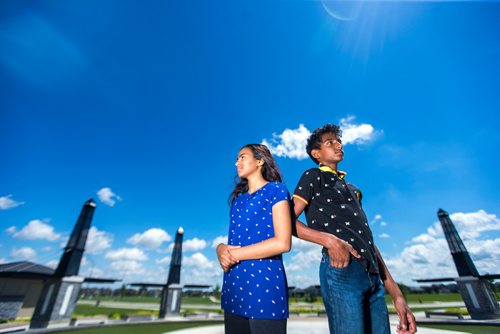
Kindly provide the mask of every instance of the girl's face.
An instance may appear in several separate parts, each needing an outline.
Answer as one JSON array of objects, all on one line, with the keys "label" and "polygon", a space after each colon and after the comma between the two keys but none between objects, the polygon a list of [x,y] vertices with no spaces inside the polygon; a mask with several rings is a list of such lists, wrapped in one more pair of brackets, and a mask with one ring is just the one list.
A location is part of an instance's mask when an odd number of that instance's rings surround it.
[{"label": "girl's face", "polygon": [[262,160],[257,160],[254,156],[251,149],[246,147],[239,151],[238,157],[235,164],[237,168],[238,177],[243,178],[247,178],[251,175],[255,173],[260,173],[260,168],[258,167],[262,165]]}]

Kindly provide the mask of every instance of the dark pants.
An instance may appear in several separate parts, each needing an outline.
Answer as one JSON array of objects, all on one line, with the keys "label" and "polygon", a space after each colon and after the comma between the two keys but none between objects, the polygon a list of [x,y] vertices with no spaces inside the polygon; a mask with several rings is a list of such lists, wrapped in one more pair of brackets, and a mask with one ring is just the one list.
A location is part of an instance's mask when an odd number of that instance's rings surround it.
[{"label": "dark pants", "polygon": [[286,334],[287,324],[287,319],[274,320],[268,319],[251,319],[239,316],[225,312],[224,316],[225,334]]}]

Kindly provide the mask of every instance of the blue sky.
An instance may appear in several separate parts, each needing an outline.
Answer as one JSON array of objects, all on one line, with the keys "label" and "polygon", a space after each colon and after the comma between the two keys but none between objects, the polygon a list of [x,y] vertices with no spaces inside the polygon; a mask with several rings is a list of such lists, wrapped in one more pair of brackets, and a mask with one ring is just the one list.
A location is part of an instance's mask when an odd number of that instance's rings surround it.
[{"label": "blue sky", "polygon": [[[6,1],[0,2],[0,138],[3,142],[0,169],[0,262],[27,260],[54,266],[84,202],[93,197],[98,204],[81,274],[117,277],[127,282],[166,280],[172,240],[179,225],[185,229],[183,283],[220,283],[221,274],[212,245],[228,234],[228,195],[232,191],[237,151],[245,144],[266,141],[272,147],[290,193],[304,170],[314,165],[304,154],[304,140],[310,130],[329,122],[343,125],[346,155],[339,168],[348,172],[348,179],[363,191],[365,209],[378,245],[397,280],[413,285],[411,278],[456,274],[436,218],[439,207],[449,211],[481,273],[497,273],[500,262],[500,182],[497,175],[500,68],[500,3],[493,1],[436,2],[424,1],[375,2],[285,1]],[[317,283],[318,247],[294,239],[293,249],[285,258],[290,285],[303,287]]]}]

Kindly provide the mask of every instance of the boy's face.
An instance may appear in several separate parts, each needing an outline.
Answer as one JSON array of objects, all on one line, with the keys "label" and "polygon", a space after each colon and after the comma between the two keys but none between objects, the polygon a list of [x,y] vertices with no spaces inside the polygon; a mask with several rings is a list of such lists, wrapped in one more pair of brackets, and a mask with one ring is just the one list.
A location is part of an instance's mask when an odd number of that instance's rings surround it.
[{"label": "boy's face", "polygon": [[336,164],[342,160],[344,155],[343,148],[340,138],[336,135],[332,133],[327,133],[322,136],[320,147],[319,149],[312,150],[312,154],[321,164],[325,165],[332,164]]}]

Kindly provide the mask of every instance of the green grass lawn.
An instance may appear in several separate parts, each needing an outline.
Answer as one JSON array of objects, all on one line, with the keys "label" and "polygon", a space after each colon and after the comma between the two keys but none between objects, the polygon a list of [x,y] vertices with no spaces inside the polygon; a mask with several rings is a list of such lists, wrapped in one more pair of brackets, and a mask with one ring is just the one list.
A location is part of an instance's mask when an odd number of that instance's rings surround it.
[{"label": "green grass lawn", "polygon": [[418,325],[417,329],[421,327],[440,329],[454,331],[458,331],[466,333],[477,334],[498,334],[500,331],[500,327],[493,326],[461,325],[429,325]]},{"label": "green grass lawn", "polygon": [[[160,303],[160,298],[154,297],[129,296],[121,297],[117,296],[115,297],[107,296],[91,299],[96,302],[98,298],[101,301],[113,301],[120,302],[141,303]],[[182,296],[182,304],[196,304],[211,305],[213,304],[208,297],[194,297]],[[89,300],[88,298],[84,300]]]},{"label": "green grass lawn", "polygon": [[157,297],[152,297],[130,296],[126,296],[122,297],[118,296],[112,297],[114,296],[105,296],[97,298],[91,299],[95,301],[98,299],[102,301],[110,301],[138,303],[159,303],[161,298]]},{"label": "green grass lawn", "polygon": [[[462,302],[463,300],[459,293],[436,294],[428,293],[422,294],[407,294],[406,297],[408,303],[416,304],[420,303],[445,302]],[[290,303],[303,302],[307,301],[305,297],[298,298],[292,297],[290,299]],[[386,302],[391,305],[392,301],[390,295],[385,295]],[[319,295],[316,299],[316,303],[322,303],[322,299]]]},{"label": "green grass lawn", "polygon": [[[429,303],[438,301],[443,302],[459,301],[463,301],[462,297],[461,297],[460,293],[443,293],[439,294],[429,293],[424,293],[422,294],[408,294],[404,297],[406,297],[408,303],[418,303],[420,302],[425,303]],[[387,302],[391,302],[390,295],[385,295]],[[497,300],[500,300],[500,293],[496,293]]]},{"label": "green grass lawn", "polygon": [[[128,315],[150,315],[159,316],[159,310],[130,309],[116,308],[101,307],[97,307],[94,305],[77,305],[73,313],[72,317],[76,318],[87,317],[93,317],[102,316],[112,318],[119,319],[123,316]],[[211,312],[222,313],[221,309],[216,309],[192,308],[184,307],[180,314],[194,314],[197,312],[203,312],[207,313]]]},{"label": "green grass lawn", "polygon": [[[461,312],[464,314],[469,314],[467,313],[463,313],[464,309],[466,312],[466,309],[450,308],[445,307],[441,306],[436,306],[434,307],[413,307],[411,308],[412,312],[432,311],[433,310],[444,310],[447,312]],[[395,313],[396,311],[394,307],[392,307],[392,304],[388,304],[388,311],[391,312]]]},{"label": "green grass lawn", "polygon": [[[461,295],[457,293],[437,294],[429,293],[425,293],[421,294],[407,294],[406,296],[408,303],[430,303],[438,301],[445,302],[455,301],[459,302],[462,301]],[[130,296],[121,297],[117,296],[117,297],[106,296],[98,298],[102,301],[115,301],[143,303],[159,303],[161,298],[152,297]],[[194,304],[213,305],[213,304],[208,297],[189,297],[185,296],[181,299],[183,304]],[[290,297],[290,303],[301,302],[305,302],[307,298],[303,297],[300,298]],[[316,303],[322,303],[322,299],[319,295],[316,299]],[[387,302],[391,304],[391,299],[389,295],[385,296]],[[500,300],[500,296],[497,292],[497,296]]]},{"label": "green grass lawn", "polygon": [[[95,305],[77,305],[73,316],[85,316],[102,315],[115,318],[122,315],[145,314],[152,314],[157,315],[159,311],[143,310],[139,308],[135,309],[126,309],[99,307],[95,307]],[[452,301],[463,302],[459,293],[450,293],[448,294],[407,294],[407,302],[414,304],[438,302],[436,301],[448,302]],[[194,313],[195,311],[208,312],[216,312],[217,310],[207,308],[203,308],[203,305],[216,305],[207,297],[182,297],[182,307],[185,313]],[[309,303],[310,307],[308,306],[297,305],[297,302],[306,302],[306,298],[292,298],[290,300],[290,310],[293,312],[311,312],[311,308],[315,309],[323,307],[321,297],[317,297],[314,303]],[[104,301],[118,301],[134,303],[157,303],[159,309],[159,298],[147,297],[133,296],[135,297],[104,297],[99,300]],[[415,312],[442,308],[444,307],[419,307],[416,305],[411,309]],[[386,295],[386,299],[390,311],[394,311],[390,297]],[[199,305],[202,307],[190,307],[190,305]]]},{"label": "green grass lawn", "polygon": [[193,304],[210,305],[216,305],[207,297],[187,297],[183,296],[182,299],[182,304],[185,305]]},{"label": "green grass lawn", "polygon": [[[462,296],[458,293],[436,294],[426,293],[424,294],[408,294],[404,297],[406,297],[408,303],[430,303],[438,301],[443,302],[448,302],[455,301],[459,302],[463,301]],[[392,303],[390,295],[386,295],[385,298],[388,303]]]},{"label": "green grass lawn", "polygon": [[138,314],[145,315],[149,314],[158,316],[158,311],[149,310],[133,309],[112,308],[102,307],[97,307],[93,305],[77,305],[73,313],[73,317],[90,316],[102,316],[111,317],[117,318],[117,315],[134,315]]},{"label": "green grass lawn", "polygon": [[181,323],[165,323],[151,324],[143,325],[145,324],[131,325],[103,326],[90,329],[81,329],[66,331],[56,332],[60,334],[138,334],[136,333],[145,334],[157,334],[188,328],[221,324],[223,322],[183,322]]}]

